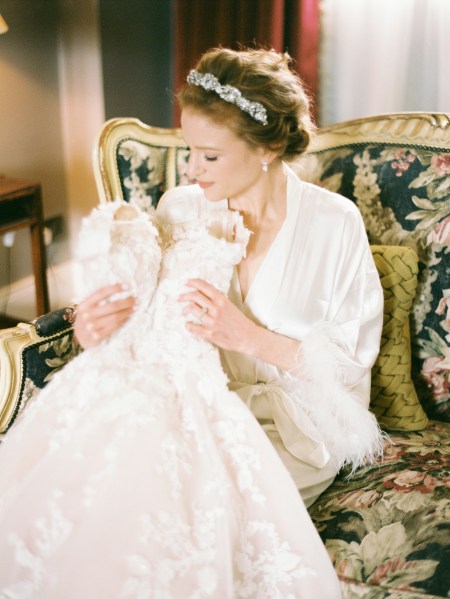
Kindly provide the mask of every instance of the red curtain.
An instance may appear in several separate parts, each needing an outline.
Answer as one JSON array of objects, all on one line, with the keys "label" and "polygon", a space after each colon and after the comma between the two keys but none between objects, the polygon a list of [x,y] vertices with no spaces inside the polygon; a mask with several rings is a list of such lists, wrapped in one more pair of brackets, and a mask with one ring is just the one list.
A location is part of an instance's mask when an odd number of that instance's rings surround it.
[{"label": "red curtain", "polygon": [[[201,54],[210,48],[220,45],[237,49],[241,46],[269,46],[280,52],[287,51],[295,60],[295,66],[312,99],[313,118],[317,116],[318,80],[319,14],[319,0],[176,0],[175,25],[175,90],[179,89],[184,83],[189,70],[195,65]],[[175,122],[179,126],[179,115],[176,107]]]}]

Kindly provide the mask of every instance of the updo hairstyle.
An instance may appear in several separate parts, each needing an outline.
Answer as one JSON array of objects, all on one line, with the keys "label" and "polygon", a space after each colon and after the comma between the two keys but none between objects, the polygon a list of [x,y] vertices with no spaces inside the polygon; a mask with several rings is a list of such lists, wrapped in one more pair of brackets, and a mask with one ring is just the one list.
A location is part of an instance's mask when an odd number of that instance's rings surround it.
[{"label": "updo hairstyle", "polygon": [[288,54],[279,54],[273,50],[251,49],[236,51],[229,49],[215,48],[206,52],[200,59],[195,69],[201,73],[211,73],[218,79],[221,85],[235,86],[248,101],[261,103],[267,110],[267,124],[263,125],[238,107],[221,99],[216,92],[191,84],[186,84],[177,95],[181,109],[189,108],[200,112],[219,124],[225,124],[241,139],[252,145],[261,146],[277,152],[278,156],[287,161],[292,160],[305,152],[315,128],[309,115],[309,101],[300,79],[289,67],[291,60]]}]

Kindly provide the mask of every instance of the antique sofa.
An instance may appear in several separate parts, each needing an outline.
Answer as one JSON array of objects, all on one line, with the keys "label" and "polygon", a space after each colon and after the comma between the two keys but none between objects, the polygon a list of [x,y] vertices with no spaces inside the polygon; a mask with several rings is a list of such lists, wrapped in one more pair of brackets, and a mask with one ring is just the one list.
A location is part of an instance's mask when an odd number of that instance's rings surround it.
[{"label": "antique sofa", "polygon": [[[351,477],[345,469],[309,511],[337,569],[344,598],[399,599],[450,597],[450,277],[450,114],[404,113],[355,120],[321,129],[307,154],[292,166],[303,179],[339,192],[356,202],[362,213],[385,295],[385,314],[380,354],[373,371],[371,408],[387,434],[384,455],[377,464],[358,469]],[[133,119],[113,119],[105,124],[95,144],[94,167],[101,202],[119,198],[138,203],[144,210],[156,204],[164,189],[184,183],[184,171],[188,153],[179,130],[155,129]],[[6,434],[15,419],[57,370],[80,351],[72,335],[73,309],[68,307],[0,332],[0,433]]]}]

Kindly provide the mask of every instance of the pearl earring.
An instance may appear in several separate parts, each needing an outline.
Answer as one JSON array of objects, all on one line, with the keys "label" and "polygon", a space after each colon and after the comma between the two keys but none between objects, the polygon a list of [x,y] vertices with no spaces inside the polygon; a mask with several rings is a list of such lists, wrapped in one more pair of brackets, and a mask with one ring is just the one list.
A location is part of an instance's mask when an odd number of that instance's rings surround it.
[{"label": "pearl earring", "polygon": [[266,161],[263,161],[262,164],[262,170],[264,173],[268,172],[268,165]]}]

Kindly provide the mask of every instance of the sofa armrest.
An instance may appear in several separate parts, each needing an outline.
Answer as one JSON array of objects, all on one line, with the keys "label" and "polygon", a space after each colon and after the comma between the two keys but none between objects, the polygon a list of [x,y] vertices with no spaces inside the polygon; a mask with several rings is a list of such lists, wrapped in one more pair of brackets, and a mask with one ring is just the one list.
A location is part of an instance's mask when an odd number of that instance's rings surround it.
[{"label": "sofa armrest", "polygon": [[50,336],[68,328],[72,326],[75,320],[75,309],[72,307],[66,307],[51,312],[39,317],[32,322],[36,330],[36,333],[41,337]]},{"label": "sofa armrest", "polygon": [[42,316],[29,323],[20,323],[15,327],[0,331],[0,434],[5,433],[25,406],[62,366],[82,350],[76,342],[73,333],[74,308],[64,308]]}]

